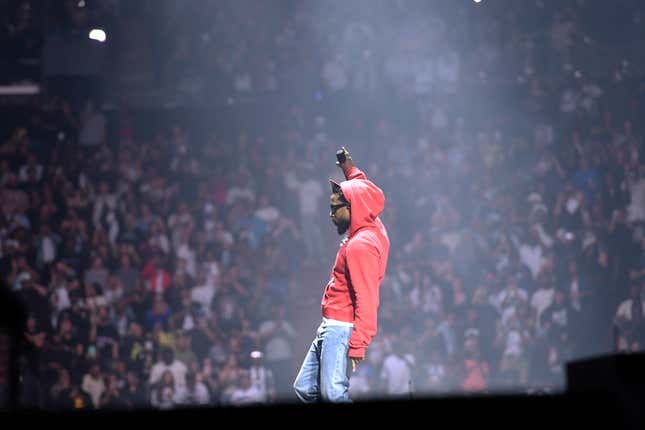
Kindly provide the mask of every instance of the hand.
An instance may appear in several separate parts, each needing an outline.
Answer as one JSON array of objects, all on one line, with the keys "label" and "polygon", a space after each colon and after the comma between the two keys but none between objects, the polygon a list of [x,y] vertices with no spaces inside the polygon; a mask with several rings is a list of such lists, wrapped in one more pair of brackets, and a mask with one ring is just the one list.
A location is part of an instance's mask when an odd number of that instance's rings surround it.
[{"label": "hand", "polygon": [[359,362],[363,360],[362,358],[350,357],[350,359],[352,366],[352,372],[355,372]]},{"label": "hand", "polygon": [[344,147],[341,147],[345,155],[345,161],[342,163],[337,160],[336,163],[341,169],[345,172],[350,168],[354,166],[354,164],[351,155],[348,150]]}]

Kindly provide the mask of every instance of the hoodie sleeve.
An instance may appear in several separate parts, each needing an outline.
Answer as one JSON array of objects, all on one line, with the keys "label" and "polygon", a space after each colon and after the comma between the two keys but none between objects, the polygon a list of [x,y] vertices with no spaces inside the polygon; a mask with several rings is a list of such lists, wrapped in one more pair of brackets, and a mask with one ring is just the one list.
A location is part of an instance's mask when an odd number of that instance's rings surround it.
[{"label": "hoodie sleeve", "polygon": [[354,326],[349,343],[349,357],[364,358],[365,352],[377,330],[377,311],[379,303],[379,263],[380,255],[378,249],[367,241],[358,241],[349,245],[347,249],[347,264],[350,282],[350,290],[353,294],[355,302]]},{"label": "hoodie sleeve", "polygon": [[365,173],[355,166],[353,166],[343,173],[345,173],[346,180],[357,179],[367,179]]}]

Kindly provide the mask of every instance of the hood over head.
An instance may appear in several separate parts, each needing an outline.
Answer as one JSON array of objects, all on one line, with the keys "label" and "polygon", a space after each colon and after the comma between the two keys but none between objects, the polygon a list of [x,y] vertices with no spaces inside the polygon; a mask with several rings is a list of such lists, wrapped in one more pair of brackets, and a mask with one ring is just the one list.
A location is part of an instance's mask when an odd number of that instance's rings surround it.
[{"label": "hood over head", "polygon": [[351,179],[338,183],[330,179],[332,192],[336,192],[339,187],[351,207],[351,220],[349,234],[351,235],[360,229],[370,226],[379,226],[381,223],[378,217],[382,212],[384,207],[385,199],[383,191],[372,182],[366,179]]}]

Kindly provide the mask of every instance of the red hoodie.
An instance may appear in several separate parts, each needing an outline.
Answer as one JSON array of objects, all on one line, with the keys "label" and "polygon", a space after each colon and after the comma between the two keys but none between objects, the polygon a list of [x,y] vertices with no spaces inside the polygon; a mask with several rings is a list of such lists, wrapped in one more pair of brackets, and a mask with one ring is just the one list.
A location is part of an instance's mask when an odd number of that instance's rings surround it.
[{"label": "red hoodie", "polygon": [[378,216],[383,211],[385,198],[382,190],[366,178],[365,174],[355,166],[345,172],[346,180],[340,184],[343,194],[351,206],[351,220],[348,239],[341,247],[337,254],[331,277],[325,289],[322,300],[322,313],[324,317],[347,322],[353,322],[354,326],[349,343],[349,357],[364,358],[365,352],[377,330],[377,311],[379,303],[379,288],[385,273],[389,249],[389,241],[386,229]]}]

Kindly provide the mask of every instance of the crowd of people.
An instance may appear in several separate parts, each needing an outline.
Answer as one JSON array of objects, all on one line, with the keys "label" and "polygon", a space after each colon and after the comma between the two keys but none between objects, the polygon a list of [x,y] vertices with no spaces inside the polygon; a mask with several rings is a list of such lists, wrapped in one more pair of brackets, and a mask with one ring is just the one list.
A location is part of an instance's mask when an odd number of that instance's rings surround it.
[{"label": "crowd of people", "polygon": [[125,75],[132,74],[133,85],[124,86],[123,91],[140,92],[139,74],[148,74],[155,90],[170,89],[174,95],[173,102],[199,104],[223,103],[262,95],[283,94],[302,99],[317,100],[327,94],[357,93],[371,102],[378,101],[389,91],[422,98],[438,93],[452,94],[458,86],[508,81],[531,85],[536,78],[547,77],[551,82],[579,72],[625,79],[645,71],[638,46],[645,36],[642,7],[637,0],[621,0],[620,6],[603,8],[598,2],[582,1],[562,3],[530,1],[521,6],[505,1],[483,3],[404,0],[400,1],[360,0],[350,3],[333,0],[322,6],[316,2],[286,1],[278,9],[271,3],[232,1],[219,2],[218,7],[206,8],[199,2],[180,6],[169,0],[140,5],[140,14],[155,19],[140,19],[137,40],[119,44],[117,49],[128,53],[128,63],[118,71]]},{"label": "crowd of people", "polygon": [[[293,349],[298,323],[292,297],[304,268],[327,270],[340,238],[328,227],[328,178],[341,179],[332,158],[337,147],[347,146],[361,169],[385,191],[386,203],[382,216],[391,238],[390,262],[381,289],[378,334],[350,381],[353,399],[506,390],[562,390],[567,360],[617,351],[639,351],[645,338],[645,168],[643,158],[644,89],[625,64],[612,64],[612,73],[600,79],[576,69],[568,43],[585,43],[581,10],[555,16],[552,44],[542,48],[559,60],[544,69],[518,26],[509,41],[528,56],[513,56],[522,65],[498,79],[502,62],[495,52],[495,29],[489,29],[472,59],[457,49],[411,69],[405,58],[378,59],[379,52],[419,56],[419,32],[402,38],[407,50],[385,49],[378,31],[347,22],[326,42],[347,50],[312,68],[313,81],[297,80],[295,90],[309,96],[286,103],[282,98],[221,108],[236,121],[195,122],[178,113],[167,113],[168,124],[124,104],[109,112],[92,96],[81,102],[46,92],[13,115],[0,145],[0,270],[4,283],[26,304],[28,315],[20,364],[22,406],[45,408],[171,408],[186,405],[235,405],[292,401],[293,368],[302,358]],[[235,90],[244,93],[255,80],[244,76],[244,58],[284,65],[307,50],[296,42],[312,21],[297,13],[280,26],[264,29],[278,47],[247,46],[245,37],[229,41],[214,67],[232,73]],[[255,25],[240,17],[221,23],[223,35],[237,35],[233,24]],[[425,38],[440,41],[443,26],[421,26]],[[359,53],[375,60],[345,64]],[[279,94],[280,82],[267,80],[268,88]],[[383,75],[395,83],[380,90]],[[257,50],[267,51],[267,58],[250,55]],[[479,70],[475,81],[464,69]],[[247,70],[266,70],[253,62]]]}]

